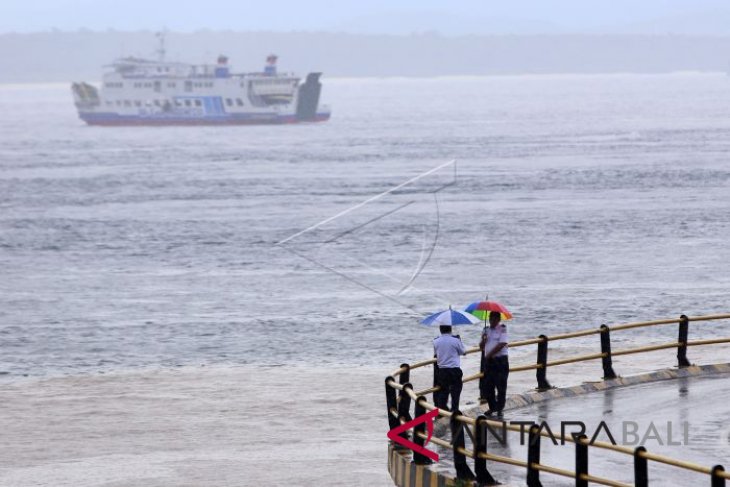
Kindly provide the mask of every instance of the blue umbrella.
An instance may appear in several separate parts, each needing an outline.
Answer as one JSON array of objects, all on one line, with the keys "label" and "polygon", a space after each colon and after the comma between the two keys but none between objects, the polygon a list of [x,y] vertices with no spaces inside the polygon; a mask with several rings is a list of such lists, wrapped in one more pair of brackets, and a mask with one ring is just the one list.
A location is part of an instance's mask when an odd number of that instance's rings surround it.
[{"label": "blue umbrella", "polygon": [[480,322],[480,320],[470,313],[450,309],[443,311],[431,315],[421,321],[421,324],[428,326],[454,326],[475,324]]}]

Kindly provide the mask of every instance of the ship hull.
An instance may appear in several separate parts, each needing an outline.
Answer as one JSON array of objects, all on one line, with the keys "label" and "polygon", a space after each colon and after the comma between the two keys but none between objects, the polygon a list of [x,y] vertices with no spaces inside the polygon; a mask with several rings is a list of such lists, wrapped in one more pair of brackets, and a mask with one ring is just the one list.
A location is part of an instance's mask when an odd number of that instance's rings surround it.
[{"label": "ship hull", "polygon": [[275,125],[300,123],[323,122],[329,120],[330,112],[317,112],[313,118],[303,120],[294,115],[284,115],[262,116],[260,114],[248,115],[243,114],[223,117],[199,117],[151,116],[145,117],[134,115],[123,115],[112,113],[82,113],[78,116],[89,125],[96,126],[220,126],[243,125]]}]

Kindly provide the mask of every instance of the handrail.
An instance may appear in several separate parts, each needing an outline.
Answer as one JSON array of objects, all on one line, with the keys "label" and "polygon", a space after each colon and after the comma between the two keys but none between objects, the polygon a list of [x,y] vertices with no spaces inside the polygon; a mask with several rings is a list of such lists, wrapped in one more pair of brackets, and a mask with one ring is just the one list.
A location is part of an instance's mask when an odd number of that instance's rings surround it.
[{"label": "handrail", "polygon": [[[598,359],[603,359],[604,378],[616,377],[611,365],[611,357],[676,348],[680,368],[689,365],[686,355],[686,347],[713,345],[730,343],[730,338],[717,338],[688,341],[688,322],[730,319],[730,313],[690,317],[683,315],[676,319],[667,319],[621,324],[548,336],[543,336],[509,343],[510,348],[538,344],[538,362],[511,367],[510,372],[537,370],[539,385],[548,384],[545,378],[545,372],[549,367]],[[642,448],[637,449],[602,441],[589,441],[584,437],[576,439],[571,435],[557,435],[532,426],[529,435],[536,435],[539,451],[539,436],[572,443],[584,450],[586,465],[589,446],[643,459],[711,476],[715,487],[715,481],[722,479],[717,485],[724,485],[724,480],[730,479],[730,472],[725,472],[721,466],[709,467],[690,462],[648,452]],[[613,487],[632,487],[627,484],[609,479],[590,475],[587,470],[573,471],[524,460],[492,454],[473,445],[473,449],[466,449],[462,440],[461,447],[441,438],[431,437],[430,441],[442,447],[452,449],[461,456],[462,462],[465,457],[498,462],[528,469],[528,485],[539,485],[539,481],[535,482],[541,472],[575,479],[584,483],[590,482]],[[610,332],[679,323],[679,337],[677,341],[611,351],[610,346]],[[436,409],[435,405],[427,401],[424,396],[441,390],[436,384],[432,387],[415,392],[407,380],[411,370],[436,364],[436,359],[432,358],[409,365],[405,363],[386,378],[386,389],[398,390],[423,411]],[[583,337],[601,334],[601,352],[574,356],[547,361],[547,346],[549,342]],[[481,417],[476,419],[457,413],[455,419],[452,412],[439,409],[439,416],[454,420],[467,430],[473,440],[476,436],[476,431],[483,423],[512,432],[525,433],[524,426],[511,425]],[[401,424],[406,421],[400,415],[395,395],[388,395],[388,414]],[[483,378],[483,372],[463,377],[464,383]],[[427,440],[428,436],[422,431],[414,432],[414,442]],[[479,347],[467,349],[467,356],[479,352]],[[637,478],[636,487],[648,485],[645,480]],[[580,455],[576,449],[576,458]]]},{"label": "handrail", "polygon": [[[641,347],[616,351],[610,354],[615,356],[686,346],[693,346],[713,344],[728,343],[730,339],[711,339],[683,343],[679,342]],[[538,369],[582,361],[593,360],[607,357],[606,352],[591,354],[570,357],[540,364],[534,364],[514,367],[510,368],[510,372],[515,372]],[[540,338],[529,339],[510,343],[509,348],[519,346],[579,337],[603,333],[602,329],[598,328]],[[617,331],[641,327],[662,325],[681,322],[681,319],[666,319],[612,326],[610,330]],[[696,317],[686,317],[688,322],[693,321],[726,319],[730,318],[730,314],[719,314]],[[433,358],[410,365],[409,370],[435,364],[437,359]],[[482,377],[482,372],[464,378],[463,382],[471,381]],[[402,367],[390,374],[395,377],[405,372],[406,368]],[[479,347],[474,347],[467,350],[466,354],[471,354],[480,351]],[[438,387],[422,390],[422,394],[438,391]],[[399,383],[393,387],[402,389]]]}]

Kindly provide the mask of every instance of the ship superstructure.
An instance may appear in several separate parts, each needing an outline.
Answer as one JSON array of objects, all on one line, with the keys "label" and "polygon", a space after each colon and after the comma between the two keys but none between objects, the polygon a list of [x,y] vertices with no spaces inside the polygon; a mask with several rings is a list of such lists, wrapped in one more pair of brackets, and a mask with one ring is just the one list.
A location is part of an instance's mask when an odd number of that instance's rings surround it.
[{"label": "ship superstructure", "polygon": [[309,73],[304,83],[294,74],[277,72],[276,55],[269,55],[264,72],[232,73],[227,56],[219,55],[216,64],[196,65],[165,61],[164,38],[161,38],[158,60],[129,57],[118,59],[110,65],[99,88],[87,83],[73,83],[72,90],[80,118],[90,125],[206,125],[229,124],[271,124],[322,121],[329,119],[330,113],[328,108],[319,104],[321,88],[320,73]]}]

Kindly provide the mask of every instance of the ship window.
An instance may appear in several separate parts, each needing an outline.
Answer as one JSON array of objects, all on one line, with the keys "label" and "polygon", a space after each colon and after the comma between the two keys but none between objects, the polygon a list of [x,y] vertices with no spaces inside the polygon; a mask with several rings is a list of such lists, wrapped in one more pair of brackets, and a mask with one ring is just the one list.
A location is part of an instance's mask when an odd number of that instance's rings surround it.
[{"label": "ship window", "polygon": [[179,107],[181,107],[183,105],[181,100],[177,100],[176,98],[175,103],[175,105]]},{"label": "ship window", "polygon": [[233,104],[233,100],[231,98],[227,98],[226,101],[227,106],[232,106]]},{"label": "ship window", "polygon": [[154,100],[154,105],[159,107],[160,105],[161,107],[161,104],[159,100]]},{"label": "ship window", "polygon": [[195,101],[195,105],[199,107],[203,105],[202,104],[201,100],[197,99]]},{"label": "ship window", "polygon": [[176,83],[172,82],[168,82],[167,85],[167,87],[171,88],[175,88],[176,87]]},{"label": "ship window", "polygon": [[191,105],[191,100],[187,99],[185,101],[185,106],[190,107]]},{"label": "ship window", "polygon": [[236,101],[237,106],[243,106],[244,104],[241,98],[237,98]]},{"label": "ship window", "polygon": [[135,103],[135,106],[139,107],[141,106],[141,102],[139,100],[135,100],[134,105]]},{"label": "ship window", "polygon": [[129,100],[124,100],[124,106],[129,107],[131,106],[131,101]]},{"label": "ship window", "polygon": [[116,106],[121,106],[122,104],[121,100],[117,100],[116,102]]}]

